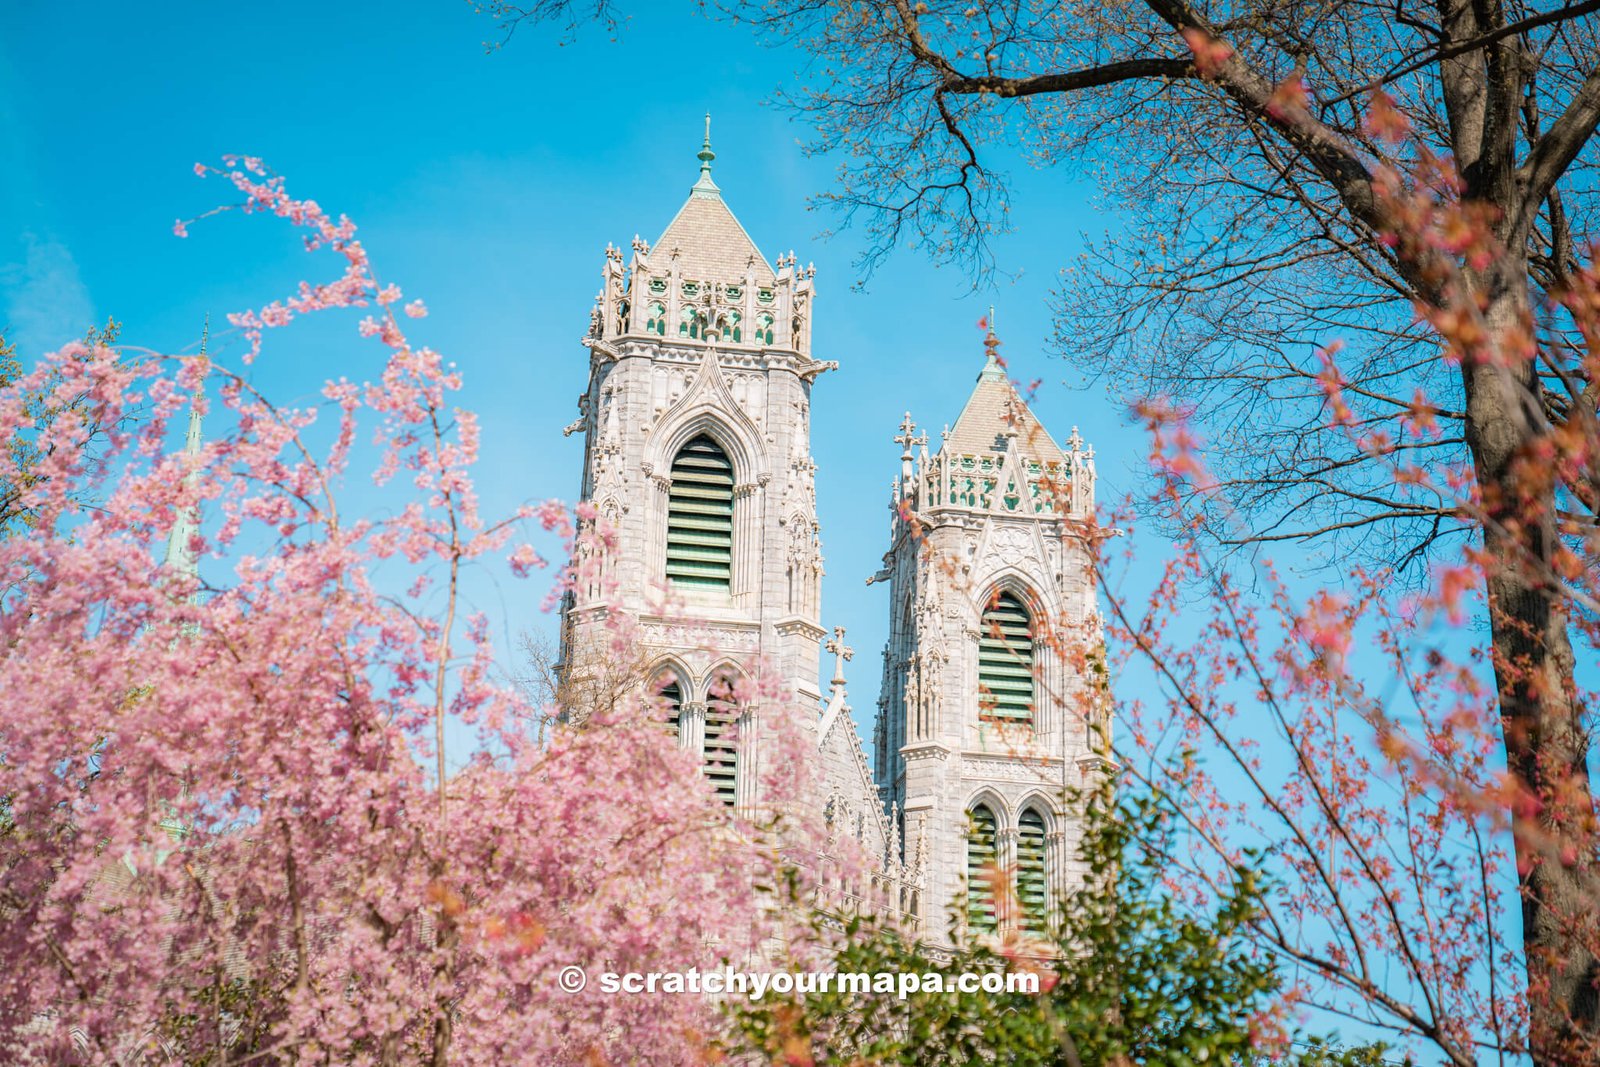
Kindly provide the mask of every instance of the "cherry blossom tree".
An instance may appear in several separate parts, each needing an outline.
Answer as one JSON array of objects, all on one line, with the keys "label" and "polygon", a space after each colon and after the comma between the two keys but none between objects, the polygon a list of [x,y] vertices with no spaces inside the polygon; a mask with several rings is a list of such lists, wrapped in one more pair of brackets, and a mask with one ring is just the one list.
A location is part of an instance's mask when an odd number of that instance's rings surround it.
[{"label": "cherry blossom tree", "polygon": [[[58,421],[85,418],[85,397],[59,394],[52,388],[53,383],[45,382],[29,397],[29,429],[15,429],[6,435],[4,448],[12,454],[8,469],[0,483],[0,538],[27,530],[34,518],[22,505],[23,495],[31,482],[39,477],[40,460],[38,436],[34,429]],[[8,387],[22,375],[22,365],[13,346],[0,335],[0,387]],[[109,319],[104,328],[90,328],[80,351],[88,353],[98,346],[115,345],[121,324]],[[92,451],[99,438],[99,427],[90,422],[87,446]]]},{"label": "cherry blossom tree", "polygon": [[[643,693],[542,740],[526,726],[536,720],[494,666],[495,634],[464,602],[462,569],[503,558],[524,577],[543,562],[518,532],[532,524],[572,546],[574,517],[552,502],[494,520],[481,516],[471,476],[478,450],[476,418],[451,403],[461,376],[438,352],[409,340],[405,326],[427,310],[378,278],[352,223],[290,193],[257,159],[232,159],[197,173],[226,182],[243,198],[234,208],[298,226],[311,253],[339,262],[338,276],[230,319],[248,345],[243,362],[272,358],[265,339],[301,316],[365,307],[371,379],[326,381],[319,406],[286,409],[260,394],[238,366],[97,344],[71,344],[0,389],[0,426],[31,441],[25,477],[12,448],[0,474],[32,521],[30,535],[0,541],[0,685],[8,710],[0,735],[0,1044],[9,1062],[365,1063],[686,1062],[698,1059],[719,1024],[710,1003],[693,997],[607,997],[561,984],[563,967],[674,970],[740,958],[772,930],[777,913],[753,887],[776,882],[770,836],[799,760],[773,760],[773,809],[749,824],[718,804],[694,762],[675,748]],[[340,486],[370,476],[392,496],[382,519],[341,509]],[[204,444],[172,454],[169,429],[188,409],[206,415]],[[477,732],[474,749],[445,756],[448,720]],[[79,411],[81,418],[40,420],[38,398]],[[107,442],[97,458],[86,447],[97,427]],[[619,614],[611,640],[634,641]]]}]

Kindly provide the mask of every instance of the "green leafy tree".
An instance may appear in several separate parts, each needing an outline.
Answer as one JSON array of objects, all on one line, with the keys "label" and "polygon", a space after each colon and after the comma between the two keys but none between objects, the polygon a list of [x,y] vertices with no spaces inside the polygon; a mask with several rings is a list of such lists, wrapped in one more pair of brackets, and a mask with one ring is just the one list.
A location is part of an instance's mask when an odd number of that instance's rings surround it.
[{"label": "green leafy tree", "polygon": [[[1102,792],[1075,799],[1085,810],[1085,829],[1079,852],[1085,872],[1083,885],[1062,904],[1049,936],[963,939],[948,957],[893,926],[867,917],[818,918],[813,945],[796,947],[795,970],[813,969],[798,960],[818,945],[831,945],[826,968],[838,974],[941,976],[998,974],[1033,976],[1037,991],[981,992],[841,992],[837,987],[733,1002],[730,1008],[743,1047],[733,1050],[792,1065],[1023,1063],[1060,1065],[1274,1063],[1353,1066],[1386,1062],[1382,1045],[1343,1048],[1320,1038],[1292,1042],[1282,1016],[1282,981],[1272,961],[1251,950],[1244,928],[1260,916],[1261,879],[1252,857],[1204,910],[1189,907],[1163,887],[1164,845],[1174,833],[1170,808],[1147,793],[1118,799]],[[963,907],[952,909],[953,934]]]}]

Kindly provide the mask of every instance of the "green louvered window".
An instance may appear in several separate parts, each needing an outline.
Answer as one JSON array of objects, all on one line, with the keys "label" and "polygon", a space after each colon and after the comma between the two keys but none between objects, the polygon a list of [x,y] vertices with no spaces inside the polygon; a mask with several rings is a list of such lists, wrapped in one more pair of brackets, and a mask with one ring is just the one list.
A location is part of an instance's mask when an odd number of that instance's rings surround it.
[{"label": "green louvered window", "polygon": [[1023,922],[1027,929],[1037,932],[1045,930],[1048,922],[1049,910],[1046,869],[1046,844],[1044,819],[1038,811],[1030,808],[1019,819],[1017,833],[1017,894]]},{"label": "green louvered window", "polygon": [[981,805],[969,811],[969,824],[967,842],[967,924],[970,931],[977,933],[993,933],[997,928],[997,912],[994,880],[997,861],[997,846],[996,821],[991,809]]},{"label": "green louvered window", "polygon": [[979,700],[982,717],[1017,724],[1032,724],[1034,712],[1034,659],[1031,621],[1027,609],[1017,597],[1010,593],[1000,593],[983,613],[979,636]]},{"label": "green louvered window", "polygon": [[668,674],[657,681],[657,704],[672,736],[677,737],[681,728],[680,724],[682,708],[682,692],[676,677]]},{"label": "green louvered window", "polygon": [[682,448],[672,463],[666,553],[666,577],[681,585],[726,589],[731,587],[733,512],[733,469],[725,452],[709,436],[699,435]]},{"label": "green louvered window", "polygon": [[734,697],[734,679],[723,674],[713,681],[706,705],[704,755],[705,771],[719,799],[730,807],[736,804],[737,769],[738,759],[736,729],[739,710]]}]

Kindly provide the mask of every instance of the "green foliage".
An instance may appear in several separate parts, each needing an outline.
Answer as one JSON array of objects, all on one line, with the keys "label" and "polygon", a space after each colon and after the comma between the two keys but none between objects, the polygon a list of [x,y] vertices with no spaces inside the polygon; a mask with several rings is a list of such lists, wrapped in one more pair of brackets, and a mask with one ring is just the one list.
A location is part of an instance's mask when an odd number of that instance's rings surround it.
[{"label": "green foliage", "polygon": [[15,347],[5,340],[4,335],[0,335],[0,389],[19,378],[21,371],[20,361],[15,358]]},{"label": "green foliage", "polygon": [[1061,906],[1052,936],[1041,940],[985,938],[963,945],[947,958],[889,925],[857,916],[842,922],[819,918],[815,930],[817,944],[838,944],[825,967],[839,973],[1038,975],[1040,992],[955,992],[871,993],[812,991],[729,1004],[742,1052],[759,1054],[770,1062],[799,1065],[1024,1063],[1069,1065],[1291,1063],[1312,1067],[1363,1067],[1384,1062],[1381,1047],[1343,1049],[1321,1040],[1295,1044],[1293,1052],[1268,1057],[1257,1045],[1260,1025],[1280,1003],[1281,981],[1272,962],[1251,950],[1244,929],[1259,915],[1261,877],[1251,866],[1241,867],[1210,909],[1192,910],[1164,887],[1165,860],[1153,843],[1171,839],[1170,810],[1148,797],[1113,800],[1107,794],[1075,798],[1086,814],[1080,856],[1087,871],[1082,886]]}]

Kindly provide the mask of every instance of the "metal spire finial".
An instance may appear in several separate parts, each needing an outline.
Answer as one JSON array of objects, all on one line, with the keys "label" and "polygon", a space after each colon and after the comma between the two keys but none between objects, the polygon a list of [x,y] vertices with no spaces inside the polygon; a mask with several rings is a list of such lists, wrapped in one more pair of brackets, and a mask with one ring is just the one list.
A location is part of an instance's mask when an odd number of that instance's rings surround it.
[{"label": "metal spire finial", "polygon": [[700,162],[700,177],[691,189],[692,194],[715,196],[719,191],[711,176],[711,167],[716,155],[711,146],[710,129],[711,117],[708,111],[705,117],[705,134],[702,150],[696,155]]},{"label": "metal spire finial", "polygon": [[985,365],[979,376],[979,381],[1006,381],[1005,371],[998,355],[998,349],[1001,343],[994,330],[994,310],[991,306],[986,325],[984,344],[986,355]]}]

